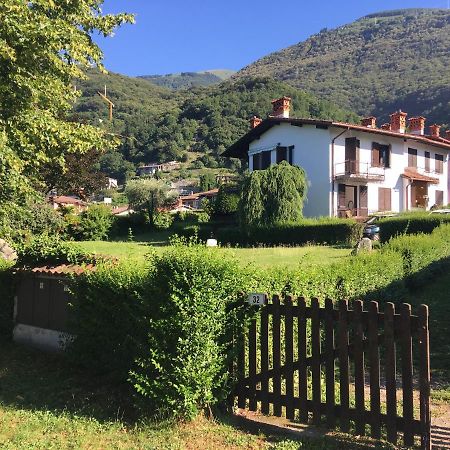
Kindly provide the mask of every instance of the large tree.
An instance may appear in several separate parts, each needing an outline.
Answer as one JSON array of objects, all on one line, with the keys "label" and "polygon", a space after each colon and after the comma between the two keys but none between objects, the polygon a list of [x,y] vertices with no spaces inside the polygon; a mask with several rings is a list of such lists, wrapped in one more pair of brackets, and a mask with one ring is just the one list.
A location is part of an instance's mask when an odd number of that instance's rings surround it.
[{"label": "large tree", "polygon": [[61,170],[65,169],[67,154],[84,154],[93,148],[104,149],[112,144],[100,129],[68,120],[68,114],[79,94],[74,85],[74,80],[84,77],[83,69],[95,65],[102,69],[102,52],[92,39],[92,33],[99,33],[108,37],[119,24],[133,21],[133,17],[127,14],[103,15],[101,10],[102,0],[79,0],[75,1],[57,0],[1,0],[0,5],[0,202],[17,198],[22,195],[44,189],[45,184],[42,178],[42,165],[57,164]]}]

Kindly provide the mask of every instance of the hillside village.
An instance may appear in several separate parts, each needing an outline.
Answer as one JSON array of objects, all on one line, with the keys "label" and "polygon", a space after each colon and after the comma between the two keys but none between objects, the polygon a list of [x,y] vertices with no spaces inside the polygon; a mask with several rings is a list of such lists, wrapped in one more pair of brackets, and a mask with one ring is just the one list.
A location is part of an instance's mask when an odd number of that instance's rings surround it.
[{"label": "hillside village", "polygon": [[126,30],[137,19],[131,13],[105,14],[99,7],[105,2],[4,2],[0,12],[0,447],[9,449],[48,448],[312,449],[415,448],[450,448],[450,295],[450,95],[447,63],[450,52],[450,12],[445,9],[407,9],[373,13],[334,29],[325,29],[292,46],[272,53],[237,71],[224,69],[131,77],[104,70],[102,50],[93,34],[111,36],[119,26]]}]

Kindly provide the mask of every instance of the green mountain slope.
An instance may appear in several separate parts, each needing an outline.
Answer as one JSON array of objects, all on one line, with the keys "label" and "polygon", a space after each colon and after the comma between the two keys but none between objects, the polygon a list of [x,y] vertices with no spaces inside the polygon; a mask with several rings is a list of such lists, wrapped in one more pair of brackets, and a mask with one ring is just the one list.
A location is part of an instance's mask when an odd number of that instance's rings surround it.
[{"label": "green mountain slope", "polygon": [[388,114],[400,108],[412,115],[423,114],[432,122],[449,124],[450,120],[450,11],[435,9],[411,9],[385,12],[364,17],[352,23],[333,30],[323,30],[305,41],[264,57],[240,71],[235,77],[270,76],[291,84],[337,104],[341,107],[354,110],[362,115],[374,114],[382,120],[388,120]]},{"label": "green mountain slope", "polygon": [[163,75],[146,75],[138,77],[149,81],[156,85],[168,88],[175,90],[193,87],[208,86],[220,83],[220,82],[225,80],[232,76],[235,72],[230,70],[222,69],[216,69],[218,70],[213,70],[198,72],[186,72]]},{"label": "green mountain slope", "polygon": [[[353,113],[342,109],[327,101],[321,100],[290,85],[267,78],[246,78],[235,81],[229,80],[214,86],[171,91],[151,84],[144,80],[113,74],[104,75],[94,71],[89,71],[88,80],[78,83],[77,88],[83,92],[74,109],[74,116],[81,120],[101,126],[110,132],[121,135],[122,143],[118,151],[109,154],[103,159],[102,168],[109,174],[121,178],[139,164],[155,161],[182,160],[195,160],[194,168],[226,166],[237,169],[238,163],[219,157],[223,150],[250,129],[248,119],[254,114],[265,118],[271,111],[271,100],[284,95],[292,96],[293,116],[353,121],[359,118]],[[97,91],[102,91],[106,83],[108,96],[115,104],[112,122],[108,120],[108,105],[97,95]]]}]

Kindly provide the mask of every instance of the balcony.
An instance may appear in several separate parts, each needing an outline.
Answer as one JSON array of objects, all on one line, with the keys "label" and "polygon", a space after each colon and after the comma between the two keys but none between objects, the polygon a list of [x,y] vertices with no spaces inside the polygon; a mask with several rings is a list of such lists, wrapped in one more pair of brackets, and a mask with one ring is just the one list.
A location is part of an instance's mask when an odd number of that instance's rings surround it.
[{"label": "balcony", "polygon": [[335,164],[334,177],[335,181],[352,182],[370,182],[368,181],[381,182],[385,180],[385,167],[373,167],[370,163],[351,160],[346,160],[346,161]]}]

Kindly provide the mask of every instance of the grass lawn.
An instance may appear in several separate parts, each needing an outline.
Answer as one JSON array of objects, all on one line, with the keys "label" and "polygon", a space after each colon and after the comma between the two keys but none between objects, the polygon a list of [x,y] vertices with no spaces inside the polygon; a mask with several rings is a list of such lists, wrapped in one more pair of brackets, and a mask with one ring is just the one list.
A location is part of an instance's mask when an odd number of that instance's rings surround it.
[{"label": "grass lawn", "polygon": [[[251,431],[242,427],[232,415],[219,416],[214,420],[200,417],[190,423],[177,423],[164,421],[152,422],[140,418],[125,400],[126,388],[122,386],[112,386],[107,377],[100,377],[77,370],[67,364],[63,358],[45,354],[9,343],[0,342],[0,448],[7,450],[52,449],[201,449],[273,449],[286,450],[307,449],[316,450],[345,448],[351,450],[356,449],[373,448],[373,444],[360,438],[355,440],[337,433],[326,437],[302,438],[302,441],[262,432],[257,429]],[[392,448],[381,444],[376,448]]]},{"label": "grass lawn", "polygon": [[[345,248],[322,246],[307,246],[301,247],[239,248],[221,248],[220,251],[236,257],[242,265],[255,264],[260,267],[268,268],[273,267],[294,267],[300,264],[305,265],[315,265],[328,264],[337,261],[350,255],[351,249]],[[152,241],[131,242],[111,241],[86,241],[77,243],[80,247],[89,252],[117,257],[121,259],[125,258],[137,261],[144,261],[145,255],[152,251],[163,251],[166,243],[163,239],[164,235],[161,235]]]}]

